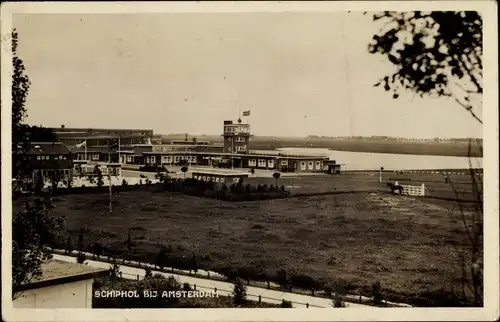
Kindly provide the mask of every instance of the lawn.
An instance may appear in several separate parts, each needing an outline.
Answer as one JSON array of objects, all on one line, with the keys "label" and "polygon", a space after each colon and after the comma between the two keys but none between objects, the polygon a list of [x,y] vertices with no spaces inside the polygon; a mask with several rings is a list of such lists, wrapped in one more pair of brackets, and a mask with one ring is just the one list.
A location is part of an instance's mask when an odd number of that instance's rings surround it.
[{"label": "lawn", "polygon": [[[240,268],[262,267],[267,275],[275,275],[278,270],[285,269],[291,274],[304,274],[324,283],[341,280],[346,283],[350,293],[369,295],[371,285],[377,280],[381,282],[384,292],[390,299],[427,305],[435,305],[450,293],[461,294],[461,271],[460,253],[467,255],[468,246],[458,204],[450,201],[396,196],[383,192],[360,192],[265,201],[233,203],[187,196],[181,194],[141,190],[114,194],[113,214],[108,213],[108,194],[70,195],[54,198],[54,214],[66,216],[68,233],[75,242],[80,229],[86,229],[85,244],[89,250],[93,243],[100,242],[108,251],[151,259],[162,246],[167,246],[173,253],[189,256],[193,253],[204,259],[201,263],[204,268],[218,270],[225,267]],[[132,235],[135,244],[130,254],[126,250],[125,242],[129,228],[135,228]],[[466,216],[472,210],[472,204],[466,205]]]}]

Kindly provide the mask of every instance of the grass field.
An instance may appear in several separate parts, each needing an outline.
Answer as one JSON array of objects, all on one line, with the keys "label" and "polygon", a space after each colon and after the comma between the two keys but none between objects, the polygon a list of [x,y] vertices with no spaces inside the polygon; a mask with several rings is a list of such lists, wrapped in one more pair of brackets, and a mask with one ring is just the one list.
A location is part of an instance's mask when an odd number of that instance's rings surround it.
[{"label": "grass field", "polygon": [[[108,194],[71,195],[54,198],[54,214],[66,216],[68,232],[76,242],[79,229],[86,229],[85,242],[88,248],[97,241],[114,253],[125,253],[128,228],[135,228],[133,235],[135,245],[132,253],[139,258],[152,258],[162,246],[168,246],[177,254],[204,256],[203,268],[215,270],[225,267],[239,268],[262,267],[267,274],[272,275],[280,269],[309,276],[326,284],[333,281],[342,280],[348,284],[349,291],[356,294],[369,294],[372,283],[379,280],[389,300],[435,306],[438,300],[443,304],[448,293],[461,294],[461,265],[459,253],[467,256],[468,243],[457,202],[424,198],[395,196],[387,193],[380,185],[378,191],[370,192],[365,191],[309,197],[298,197],[282,200],[231,203],[164,192],[136,191],[114,194],[114,214],[108,214]],[[378,177],[343,179],[333,175],[330,182],[323,180],[323,189],[329,188],[330,184],[345,189],[359,186],[363,182],[376,189]],[[318,189],[318,178],[294,178],[296,185]],[[466,218],[473,210],[473,204],[464,203]],[[282,178],[280,185],[285,181],[293,178]]]}]

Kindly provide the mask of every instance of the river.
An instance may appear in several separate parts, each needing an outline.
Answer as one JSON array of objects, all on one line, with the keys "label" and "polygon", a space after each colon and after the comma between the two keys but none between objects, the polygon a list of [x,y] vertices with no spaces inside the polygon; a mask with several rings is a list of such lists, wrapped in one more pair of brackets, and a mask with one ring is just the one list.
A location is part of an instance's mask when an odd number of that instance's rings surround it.
[{"label": "river", "polygon": [[406,170],[457,169],[478,168],[483,168],[482,158],[475,158],[444,156],[418,155],[398,154],[372,153],[337,151],[319,148],[282,148],[274,153],[282,152],[286,153],[290,153],[327,156],[332,160],[336,160],[337,163],[342,164],[344,170],[377,170],[383,167],[387,170]]}]

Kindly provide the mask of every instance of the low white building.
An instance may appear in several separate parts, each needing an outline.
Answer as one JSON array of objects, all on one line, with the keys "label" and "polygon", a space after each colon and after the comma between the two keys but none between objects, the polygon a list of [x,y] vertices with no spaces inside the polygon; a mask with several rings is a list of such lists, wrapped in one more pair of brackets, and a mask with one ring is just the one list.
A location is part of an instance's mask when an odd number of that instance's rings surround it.
[{"label": "low white building", "polygon": [[93,283],[95,278],[109,275],[111,269],[97,268],[93,268],[86,265],[55,260],[50,260],[42,264],[42,276],[34,281],[20,286],[20,291],[16,296],[13,302],[13,308],[49,308],[53,309],[66,308],[92,308],[92,291]]}]

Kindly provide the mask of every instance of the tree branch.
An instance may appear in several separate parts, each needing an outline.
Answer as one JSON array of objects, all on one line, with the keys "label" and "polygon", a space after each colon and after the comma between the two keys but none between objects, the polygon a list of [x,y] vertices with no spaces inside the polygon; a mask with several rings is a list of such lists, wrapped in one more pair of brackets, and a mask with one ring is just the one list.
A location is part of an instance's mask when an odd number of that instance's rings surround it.
[{"label": "tree branch", "polygon": [[480,124],[483,124],[483,121],[472,111],[472,107],[469,103],[469,105],[465,104],[462,102],[456,97],[454,97],[456,102],[460,104],[464,109],[470,113],[473,118],[477,120]]}]

